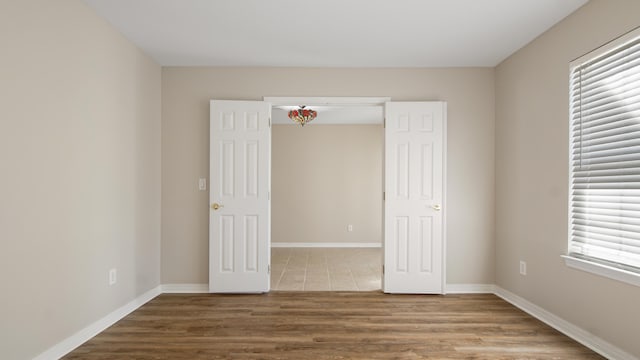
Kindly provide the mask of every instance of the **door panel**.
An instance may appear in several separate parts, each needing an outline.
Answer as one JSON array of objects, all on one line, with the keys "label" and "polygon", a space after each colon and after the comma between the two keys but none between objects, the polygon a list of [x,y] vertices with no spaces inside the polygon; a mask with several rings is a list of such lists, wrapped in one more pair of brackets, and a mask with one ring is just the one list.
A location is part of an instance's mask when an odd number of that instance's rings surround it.
[{"label": "door panel", "polygon": [[[209,286],[210,292],[227,292],[246,293],[265,292],[269,290],[270,232],[270,149],[271,144],[270,119],[271,105],[265,102],[212,100],[210,106],[210,207],[210,247]],[[217,209],[213,208],[214,204],[219,205]]]},{"label": "door panel", "polygon": [[383,285],[385,292],[398,293],[443,293],[444,285],[444,249],[443,228],[445,125],[445,102],[388,102],[385,108],[385,198],[384,255],[385,271]]}]

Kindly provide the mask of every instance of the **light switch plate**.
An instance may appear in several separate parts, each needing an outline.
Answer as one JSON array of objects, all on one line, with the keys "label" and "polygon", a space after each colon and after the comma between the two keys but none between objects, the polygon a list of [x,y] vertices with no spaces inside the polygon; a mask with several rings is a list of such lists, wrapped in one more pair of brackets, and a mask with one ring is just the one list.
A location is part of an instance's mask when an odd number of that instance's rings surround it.
[{"label": "light switch plate", "polygon": [[526,276],[527,274],[527,265],[525,261],[520,261],[520,274]]},{"label": "light switch plate", "polygon": [[114,268],[109,270],[109,285],[113,285],[116,284],[117,280],[117,270]]},{"label": "light switch plate", "polygon": [[207,187],[206,182],[206,178],[200,178],[199,181],[199,190],[201,191],[205,191]]}]

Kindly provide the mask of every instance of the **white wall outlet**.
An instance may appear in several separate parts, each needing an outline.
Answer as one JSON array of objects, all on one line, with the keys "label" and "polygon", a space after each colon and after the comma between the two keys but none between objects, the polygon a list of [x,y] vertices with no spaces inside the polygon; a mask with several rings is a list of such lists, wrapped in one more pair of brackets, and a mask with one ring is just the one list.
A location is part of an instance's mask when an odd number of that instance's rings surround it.
[{"label": "white wall outlet", "polygon": [[198,186],[200,191],[205,191],[207,187],[206,182],[206,178],[199,178]]},{"label": "white wall outlet", "polygon": [[350,224],[348,226],[348,232],[352,232],[353,230],[353,226],[354,225]]},{"label": "white wall outlet", "polygon": [[520,261],[520,268],[519,270],[521,275],[527,275],[527,265],[525,261]]},{"label": "white wall outlet", "polygon": [[115,268],[109,270],[109,285],[113,285],[116,284],[117,280],[117,271]]}]

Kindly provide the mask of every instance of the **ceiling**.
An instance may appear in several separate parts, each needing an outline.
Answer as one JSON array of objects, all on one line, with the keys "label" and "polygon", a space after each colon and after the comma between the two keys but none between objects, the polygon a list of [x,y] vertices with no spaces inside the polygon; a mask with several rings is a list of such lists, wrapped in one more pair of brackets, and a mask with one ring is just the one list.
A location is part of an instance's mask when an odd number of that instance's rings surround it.
[{"label": "ceiling", "polygon": [[493,67],[584,4],[588,0],[268,0],[85,0],[98,14],[106,19],[129,39],[163,66],[244,66],[347,67]]},{"label": "ceiling", "polygon": [[[317,118],[304,126],[327,125],[353,125],[382,124],[384,117],[384,109],[382,105],[377,106],[339,105],[331,105],[329,106],[320,105],[316,106],[309,106],[310,109],[316,110],[318,114]],[[292,120],[288,118],[288,111],[298,107],[294,106],[274,106],[272,110],[272,122],[275,124],[296,125]]]}]

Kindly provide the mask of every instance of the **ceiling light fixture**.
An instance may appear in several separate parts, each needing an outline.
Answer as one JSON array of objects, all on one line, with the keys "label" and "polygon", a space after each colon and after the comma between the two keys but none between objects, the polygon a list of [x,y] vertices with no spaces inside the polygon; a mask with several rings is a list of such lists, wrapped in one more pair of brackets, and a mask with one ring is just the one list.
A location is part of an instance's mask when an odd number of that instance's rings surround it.
[{"label": "ceiling light fixture", "polygon": [[288,117],[298,124],[302,126],[311,121],[315,119],[317,115],[317,112],[313,110],[304,108],[307,107],[303,105],[297,109],[289,110]]}]

